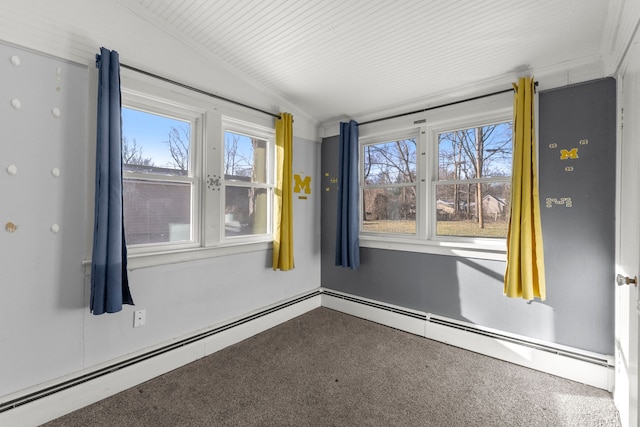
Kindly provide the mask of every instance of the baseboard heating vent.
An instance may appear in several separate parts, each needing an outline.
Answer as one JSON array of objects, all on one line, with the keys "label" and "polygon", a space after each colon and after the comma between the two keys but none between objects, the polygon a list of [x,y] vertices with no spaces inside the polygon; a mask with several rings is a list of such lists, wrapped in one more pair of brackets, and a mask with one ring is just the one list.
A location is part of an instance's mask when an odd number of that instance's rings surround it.
[{"label": "baseboard heating vent", "polygon": [[18,407],[35,401],[84,383],[104,376],[147,360],[157,356],[187,345],[215,335],[243,324],[247,323],[321,294],[321,290],[317,290],[310,293],[263,310],[229,323],[200,333],[159,348],[89,373],[84,374],[54,385],[0,404],[0,413],[5,412]]},{"label": "baseboard heating vent", "polygon": [[333,292],[329,290],[323,289],[321,294],[333,297],[379,309],[410,317],[417,319],[427,321],[427,316],[426,314],[414,312],[400,308],[387,305],[347,295]]},{"label": "baseboard heating vent", "polygon": [[615,366],[610,361],[605,358],[584,354],[578,352],[560,348],[550,345],[534,342],[521,338],[502,334],[442,318],[431,315],[427,315],[427,321],[431,323],[437,324],[492,338],[517,344],[523,346],[567,357],[605,367],[611,367]]},{"label": "baseboard heating vent", "polygon": [[428,323],[436,324],[479,335],[502,341],[516,344],[526,347],[594,364],[600,366],[610,368],[614,366],[613,362],[604,357],[599,357],[596,355],[587,354],[553,345],[533,341],[523,337],[505,334],[451,319],[441,317],[434,315],[411,311],[377,302],[341,293],[323,289],[322,292],[325,295],[362,305],[413,318],[423,320]]}]

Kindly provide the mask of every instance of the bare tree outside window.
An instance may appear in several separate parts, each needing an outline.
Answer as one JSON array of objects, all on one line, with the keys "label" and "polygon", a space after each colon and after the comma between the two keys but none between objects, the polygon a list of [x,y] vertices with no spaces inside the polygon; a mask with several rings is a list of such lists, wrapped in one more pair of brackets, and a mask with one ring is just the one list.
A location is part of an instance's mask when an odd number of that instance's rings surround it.
[{"label": "bare tree outside window", "polygon": [[[439,151],[438,182],[436,188],[437,235],[483,236],[490,237],[506,237],[510,196],[510,183],[512,151],[512,122],[507,122],[440,133],[438,141]],[[484,231],[473,231],[472,226],[478,229]]]},{"label": "bare tree outside window", "polygon": [[264,234],[268,232],[267,215],[270,184],[267,174],[267,139],[225,131],[224,157],[223,161],[225,189],[225,236],[230,237],[257,234]]},{"label": "bare tree outside window", "polygon": [[135,137],[130,143],[126,136],[123,136],[122,151],[123,165],[155,166],[152,158],[143,156],[143,150],[142,146],[138,146]]},{"label": "bare tree outside window", "polygon": [[186,126],[182,126],[178,127],[172,126],[168,134],[168,139],[164,143],[168,145],[171,160],[167,166],[186,172],[189,170],[189,161],[190,157],[189,153],[190,141],[190,128]]},{"label": "bare tree outside window", "polygon": [[414,234],[416,229],[415,223],[416,219],[416,142],[414,138],[364,145],[363,178],[363,231],[401,233]]},{"label": "bare tree outside window", "polygon": [[123,171],[123,196],[124,218],[128,245],[163,244],[192,241],[194,237],[193,230],[193,207],[192,192],[196,178],[189,174],[191,122],[165,115],[133,108],[123,107],[122,112],[123,137],[122,141]]},{"label": "bare tree outside window", "polygon": [[[245,177],[251,177],[253,169],[254,160],[253,157],[254,149],[259,140],[255,138],[251,138],[235,133],[229,132],[225,132],[224,157],[224,175],[230,177],[234,176]],[[251,146],[249,148],[248,140]]]}]

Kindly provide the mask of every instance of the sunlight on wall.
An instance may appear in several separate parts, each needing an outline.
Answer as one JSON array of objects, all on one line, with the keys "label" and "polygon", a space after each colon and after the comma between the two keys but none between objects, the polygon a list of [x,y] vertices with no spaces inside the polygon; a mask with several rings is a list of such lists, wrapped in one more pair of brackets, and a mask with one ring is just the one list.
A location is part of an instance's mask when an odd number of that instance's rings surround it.
[{"label": "sunlight on wall", "polygon": [[[503,295],[503,284],[504,264],[499,262],[477,261],[473,259],[461,258],[456,264],[456,272],[458,280],[460,307],[460,314],[469,322],[541,340],[552,342],[556,341],[555,324],[554,309],[538,301],[529,302],[522,300],[508,298]],[[487,307],[496,307],[503,306],[505,310],[499,310],[505,315],[499,318],[491,311],[487,312]],[[478,275],[485,275],[495,280],[495,286],[488,287],[485,280],[478,280]]]}]

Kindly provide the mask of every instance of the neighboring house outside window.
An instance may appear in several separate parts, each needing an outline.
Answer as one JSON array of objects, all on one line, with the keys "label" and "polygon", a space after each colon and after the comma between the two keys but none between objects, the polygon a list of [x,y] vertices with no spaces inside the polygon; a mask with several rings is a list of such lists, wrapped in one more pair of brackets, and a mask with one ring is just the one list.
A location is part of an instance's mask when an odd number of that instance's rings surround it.
[{"label": "neighboring house outside window", "polygon": [[123,126],[124,211],[126,236],[128,245],[172,244],[198,241],[195,228],[198,218],[194,195],[197,191],[197,178],[192,167],[192,127],[197,126],[198,120],[194,119],[190,121],[175,117],[163,116],[150,112],[124,106],[122,112]]},{"label": "neighboring house outside window", "polygon": [[125,233],[127,240],[129,264],[132,268],[192,260],[256,250],[267,250],[272,242],[272,216],[274,175],[274,125],[272,117],[225,107],[204,96],[199,96],[177,87],[168,87],[149,78],[123,73],[122,86],[123,172]]},{"label": "neighboring house outside window", "polygon": [[445,131],[438,133],[438,178],[435,182],[436,212],[435,236],[449,236],[503,238],[507,236],[511,178],[512,148],[512,122],[503,122],[462,129]]},{"label": "neighboring house outside window", "polygon": [[271,210],[273,195],[273,157],[274,141],[273,132],[226,119],[224,123],[224,192],[225,196],[224,207],[225,238],[265,235],[271,235]]},{"label": "neighboring house outside window", "polygon": [[503,259],[509,218],[512,157],[512,99],[506,95],[493,99],[471,102],[428,112],[421,118],[395,119],[360,128],[361,246],[496,259]]}]

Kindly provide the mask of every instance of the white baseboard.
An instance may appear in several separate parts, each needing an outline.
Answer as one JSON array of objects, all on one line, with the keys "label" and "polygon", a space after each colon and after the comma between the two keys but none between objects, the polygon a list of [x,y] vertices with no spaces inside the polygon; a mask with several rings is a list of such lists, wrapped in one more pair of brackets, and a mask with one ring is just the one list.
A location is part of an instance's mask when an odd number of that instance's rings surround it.
[{"label": "white baseboard", "polygon": [[358,317],[391,327],[397,329],[421,336],[425,336],[426,318],[427,314],[388,304],[383,304],[375,301],[338,292],[325,290],[322,294],[322,306],[328,308]]},{"label": "white baseboard", "polygon": [[[320,291],[315,291],[306,295],[286,301],[215,327],[207,331],[200,331],[197,335],[174,341],[169,344],[172,348],[162,353],[162,346],[144,351],[128,360],[133,360],[132,364],[109,372],[96,378],[84,382],[80,378],[91,374],[91,370],[78,375],[78,383],[73,385],[73,377],[67,378],[61,383],[71,382],[71,386],[65,387],[47,394],[47,389],[55,389],[57,384],[53,382],[31,390],[20,397],[5,399],[0,404],[0,408],[10,401],[16,402],[12,409],[6,409],[0,413],[0,426],[37,426],[130,388],[239,342],[321,306]],[[176,343],[183,341],[187,343],[173,347]],[[135,361],[136,357],[142,360]]]},{"label": "white baseboard", "polygon": [[[610,391],[613,387],[614,368],[610,356],[598,355],[564,347],[554,350],[553,344],[536,342],[525,343],[526,338],[510,335],[502,339],[482,333],[471,332],[473,325],[456,322],[463,328],[438,324],[429,314],[335,291],[321,289],[264,309],[171,343],[141,352],[126,360],[121,360],[116,363],[124,366],[111,369],[109,365],[79,373],[23,392],[20,396],[5,396],[0,402],[0,426],[36,426],[108,397],[199,359],[322,306],[421,336],[496,358]],[[96,378],[82,379],[97,372]],[[452,323],[456,321],[440,318]],[[7,409],[9,403],[13,408]]]},{"label": "white baseboard", "polygon": [[440,324],[429,314],[330,290],[324,290],[322,294],[322,306],[421,336],[502,360],[606,390],[612,392],[614,381],[613,356],[601,355],[580,350],[534,340],[512,334],[507,334],[444,318],[438,318],[454,327]]}]

